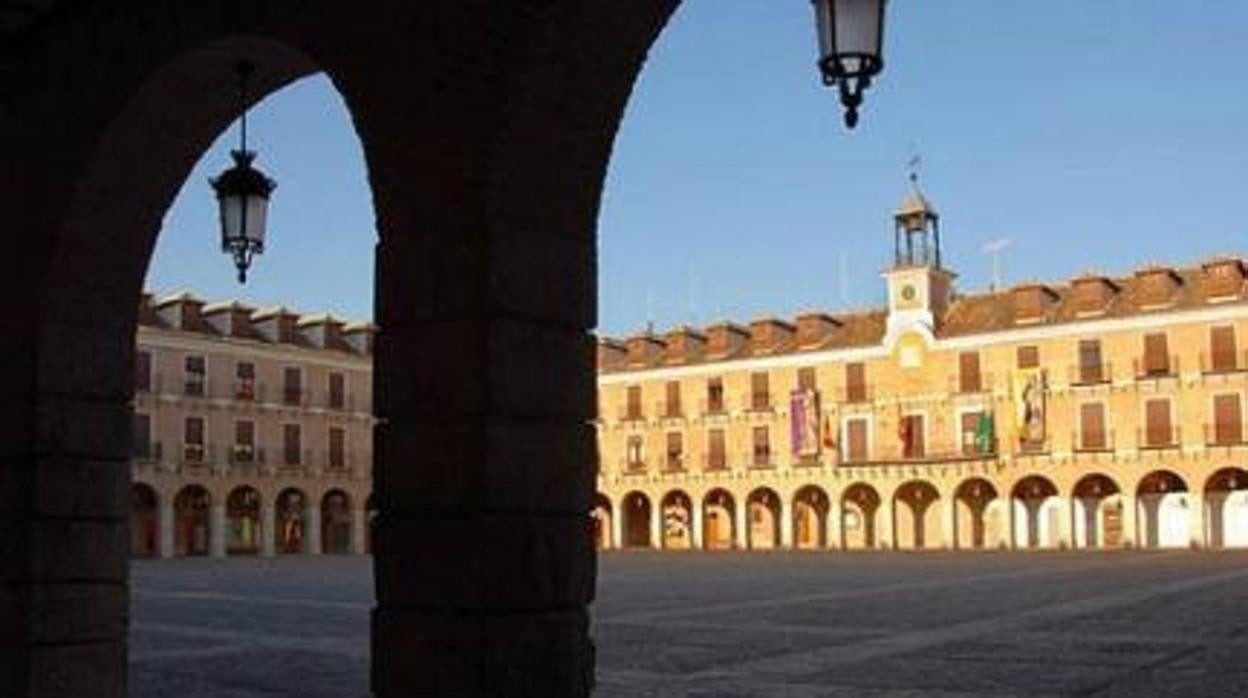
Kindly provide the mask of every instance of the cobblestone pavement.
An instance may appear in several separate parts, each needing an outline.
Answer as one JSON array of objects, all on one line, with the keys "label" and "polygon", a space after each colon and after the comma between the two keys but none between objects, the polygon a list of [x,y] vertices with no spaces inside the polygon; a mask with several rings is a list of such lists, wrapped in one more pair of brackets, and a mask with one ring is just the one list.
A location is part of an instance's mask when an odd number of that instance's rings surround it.
[{"label": "cobblestone pavement", "polygon": [[[721,554],[705,555],[628,553],[603,555],[594,631],[599,650],[599,696],[606,698],[662,697],[1079,696],[1248,696],[1248,553],[1171,553],[1153,554]],[[368,558],[139,562],[133,568],[132,696],[139,698],[367,697],[368,615],[372,590]]]}]

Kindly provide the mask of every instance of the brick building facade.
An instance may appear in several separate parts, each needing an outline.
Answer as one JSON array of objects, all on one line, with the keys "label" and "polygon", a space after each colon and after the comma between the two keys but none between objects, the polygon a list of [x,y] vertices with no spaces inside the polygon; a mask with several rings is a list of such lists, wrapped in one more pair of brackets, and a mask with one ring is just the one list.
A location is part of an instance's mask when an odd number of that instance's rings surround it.
[{"label": "brick building facade", "polygon": [[237,302],[210,304],[185,293],[157,300],[145,294],[140,305],[136,358],[131,548],[135,556],[362,553],[369,549],[372,467],[371,357],[374,327],[364,324],[346,324],[328,315],[302,317],[283,308],[257,310]]},{"label": "brick building facade", "polygon": [[1118,278],[1089,272],[1062,284],[1024,283],[1007,290],[961,295],[940,257],[939,217],[916,187],[896,213],[895,259],[885,274],[888,307],[844,314],[805,313],[792,321],[769,318],[599,342],[601,465],[596,513],[599,547],[724,548],[1020,548],[1215,547],[1248,545],[1248,477],[1243,405],[1248,381],[1248,307],[1243,260],[1224,256],[1187,269],[1153,265]]}]

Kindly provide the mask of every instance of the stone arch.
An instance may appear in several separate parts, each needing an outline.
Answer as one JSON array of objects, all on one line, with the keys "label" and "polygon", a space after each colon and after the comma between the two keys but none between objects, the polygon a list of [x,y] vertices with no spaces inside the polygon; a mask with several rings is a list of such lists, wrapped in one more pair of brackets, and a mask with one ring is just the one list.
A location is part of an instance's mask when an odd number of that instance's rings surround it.
[{"label": "stone arch", "polygon": [[211,495],[205,487],[197,484],[191,484],[182,488],[174,498],[175,527],[174,544],[175,554],[181,556],[207,556],[210,552],[210,523]]},{"label": "stone arch", "polygon": [[1248,470],[1235,466],[1230,466],[1219,469],[1207,478],[1204,490],[1208,515],[1209,546],[1216,548],[1239,548],[1248,547]]},{"label": "stone arch", "polygon": [[972,477],[962,482],[955,491],[954,497],[955,515],[954,520],[953,547],[961,549],[989,549],[1003,546],[1008,538],[1008,522],[996,487],[989,480],[979,477]]},{"label": "stone arch", "polygon": [[879,493],[869,484],[860,482],[852,485],[844,491],[841,501],[841,527],[842,536],[841,547],[847,550],[858,549],[873,549],[881,544],[878,534],[877,519],[881,501]]},{"label": "stone arch", "polygon": [[341,489],[336,488],[330,490],[323,496],[320,504],[321,534],[322,551],[327,554],[350,554],[352,547],[353,512],[351,495]]},{"label": "stone arch", "polygon": [[746,507],[748,524],[746,529],[748,546],[750,550],[769,550],[779,548],[781,544],[782,502],[780,497],[773,489],[766,487],[759,487],[750,492],[746,500]]},{"label": "stone arch", "polygon": [[1124,531],[1123,500],[1119,486],[1112,478],[1101,473],[1091,473],[1082,477],[1074,486],[1071,493],[1072,513],[1072,548],[1118,548],[1123,546],[1123,540],[1134,540],[1134,532]]},{"label": "stone arch", "polygon": [[[595,212],[616,126],[647,51],[676,5],[675,0],[590,4],[558,0],[535,13],[528,5],[467,6],[452,2],[411,3],[372,13],[321,0],[302,3],[296,16],[285,3],[134,3],[122,18],[97,0],[4,31],[5,60],[23,68],[5,87],[6,101],[21,107],[0,113],[0,151],[6,155],[3,196],[11,230],[20,230],[11,271],[0,284],[17,305],[0,350],[20,359],[0,368],[5,404],[34,419],[22,434],[6,437],[5,452],[42,454],[20,468],[64,468],[64,475],[93,463],[119,499],[128,488],[127,438],[136,297],[158,222],[195,158],[233,114],[229,64],[243,52],[263,66],[252,86],[257,97],[318,68],[327,72],[346,100],[366,153],[382,240],[377,249],[380,339],[374,369],[378,379],[379,459],[385,514],[376,521],[382,554],[391,570],[418,570],[417,561],[462,570],[462,583],[435,592],[403,574],[378,576],[378,626],[374,629],[373,686],[378,697],[410,694],[430,685],[482,688],[480,667],[504,666],[537,694],[587,695],[593,674],[586,611],[593,579],[590,546],[577,545],[588,483],[558,476],[584,462],[582,440],[542,437],[537,480],[549,483],[538,494],[501,462],[511,455],[479,449],[466,461],[463,435],[539,422],[579,430],[593,417],[593,378],[586,331],[592,325]],[[0,667],[0,684],[26,690],[31,676],[56,673],[66,695],[119,696],[125,692],[126,593],[96,606],[97,627],[66,632],[64,643],[75,651],[32,655]],[[5,584],[23,609],[71,570],[82,583],[124,587],[123,545],[114,551],[67,561],[39,577]],[[479,539],[424,541],[409,531],[432,520],[438,525],[490,521],[497,545],[517,547],[469,569],[454,564],[480,547]],[[73,524],[104,540],[123,532],[124,503],[114,500],[100,510],[78,511]],[[518,588],[505,607],[481,591],[503,575],[536,580],[552,573],[577,584]],[[451,459],[496,498],[488,502],[437,467],[412,474],[409,464],[432,453]],[[23,516],[14,536],[37,542],[34,522],[53,514],[38,508]],[[553,557],[522,554],[543,537],[556,539]],[[531,640],[558,639],[569,661],[549,662],[549,643]],[[20,623],[19,642],[33,643],[37,630]],[[490,89],[451,89],[465,80],[479,81]],[[254,39],[225,41],[243,27]],[[47,557],[34,544],[22,555]],[[35,501],[25,490],[14,501]],[[502,568],[520,559],[525,569]]]},{"label": "stone arch", "polygon": [[806,485],[797,490],[793,497],[793,518],[792,522],[794,547],[798,549],[821,549],[828,547],[827,532],[827,520],[830,510],[830,500],[826,492],[818,485]]},{"label": "stone arch", "polygon": [[736,546],[736,507],[734,498],[730,492],[721,488],[716,488],[707,493],[703,499],[703,547],[707,550],[729,550]]},{"label": "stone arch", "polygon": [[1144,475],[1139,482],[1136,491],[1140,536],[1140,548],[1186,548],[1192,545],[1199,532],[1195,527],[1202,524],[1203,517],[1194,521],[1194,509],[1202,506],[1198,500],[1191,496],[1187,482],[1174,471],[1166,469],[1156,469]]},{"label": "stone arch", "polygon": [[275,503],[275,523],[276,551],[280,554],[296,554],[308,552],[309,515],[310,499],[301,489],[294,487],[287,487],[278,494]]},{"label": "stone arch", "polygon": [[266,532],[262,517],[262,496],[255,488],[248,486],[239,486],[230,491],[226,500],[226,552],[231,555],[254,555],[261,552],[262,538]]},{"label": "stone arch", "polygon": [[613,548],[613,509],[610,499],[599,491],[595,496],[594,508],[591,513],[594,529],[594,537],[596,548],[600,551]]},{"label": "stone arch", "polygon": [[621,548],[648,548],[653,546],[657,543],[652,537],[654,512],[650,500],[644,493],[637,491],[632,491],[622,499],[619,514],[621,518],[622,532]]},{"label": "stone arch", "polygon": [[1015,548],[1056,548],[1061,546],[1060,535],[1062,524],[1061,499],[1057,488],[1048,477],[1033,474],[1022,477],[1011,490],[1011,515],[1012,543]]},{"label": "stone arch", "polygon": [[911,480],[898,487],[893,495],[894,538],[898,548],[920,550],[941,546],[945,544],[940,519],[939,492],[935,486],[928,482],[920,480]]},{"label": "stone arch", "polygon": [[693,511],[692,501],[688,494],[681,490],[672,490],[663,497],[660,507],[662,542],[662,549],[687,550],[693,547],[692,519]]},{"label": "stone arch", "polygon": [[135,482],[131,488],[131,505],[130,509],[131,523],[130,529],[131,553],[132,557],[156,557],[159,553],[159,497],[154,487],[142,482]]}]

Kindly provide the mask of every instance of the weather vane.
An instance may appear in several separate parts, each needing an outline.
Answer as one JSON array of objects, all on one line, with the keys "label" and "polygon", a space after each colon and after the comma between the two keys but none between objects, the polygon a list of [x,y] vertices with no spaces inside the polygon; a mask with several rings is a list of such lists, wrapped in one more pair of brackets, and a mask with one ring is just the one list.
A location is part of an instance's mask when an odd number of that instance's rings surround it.
[{"label": "weather vane", "polygon": [[917,185],[919,177],[920,169],[922,165],[922,157],[915,145],[911,144],[909,148],[910,154],[907,161],[907,166],[908,178],[912,185]]}]

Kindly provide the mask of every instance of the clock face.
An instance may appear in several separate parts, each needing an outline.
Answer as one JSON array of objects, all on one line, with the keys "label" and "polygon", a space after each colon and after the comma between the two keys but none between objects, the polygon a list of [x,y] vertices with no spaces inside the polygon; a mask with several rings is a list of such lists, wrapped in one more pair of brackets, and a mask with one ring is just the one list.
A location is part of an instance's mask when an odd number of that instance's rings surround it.
[{"label": "clock face", "polygon": [[917,294],[915,287],[911,284],[906,284],[901,290],[901,297],[907,301],[912,301],[916,298]]}]

